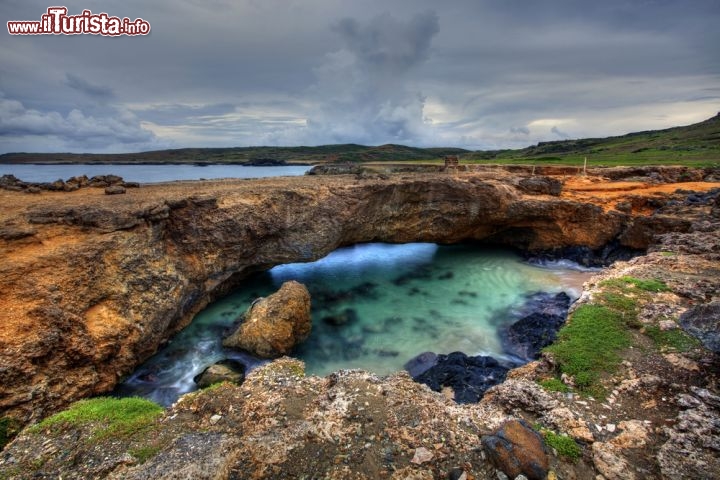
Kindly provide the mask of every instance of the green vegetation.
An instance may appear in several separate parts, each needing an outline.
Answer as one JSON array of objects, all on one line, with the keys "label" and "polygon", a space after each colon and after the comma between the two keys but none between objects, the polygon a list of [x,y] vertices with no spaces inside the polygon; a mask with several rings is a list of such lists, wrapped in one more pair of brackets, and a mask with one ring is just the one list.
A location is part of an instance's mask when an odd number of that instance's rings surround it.
[{"label": "green vegetation", "polygon": [[144,463],[148,460],[153,457],[162,449],[162,445],[151,444],[130,449],[129,452],[132,456],[136,458],[140,464]]},{"label": "green vegetation", "polygon": [[136,397],[124,398],[99,397],[80,401],[71,405],[68,409],[46,419],[34,427],[32,431],[37,432],[47,429],[61,428],[69,426],[93,425],[95,432],[95,438],[99,439],[114,435],[129,436],[150,428],[154,422],[163,412],[163,407],[151,401]]},{"label": "green vegetation", "polygon": [[4,448],[6,444],[10,442],[18,432],[19,426],[17,421],[12,418],[8,417],[0,417],[0,451]]},{"label": "green vegetation", "polygon": [[669,351],[686,352],[699,346],[700,342],[695,338],[687,334],[680,329],[662,330],[656,326],[648,326],[645,330],[645,334],[652,339],[658,348],[662,351]]},{"label": "green vegetation", "polygon": [[461,163],[502,164],[561,165],[582,168],[587,157],[588,167],[607,166],[680,165],[697,167],[720,166],[720,114],[705,121],[692,125],[653,131],[647,131],[612,137],[542,142],[536,145],[516,150],[471,151],[459,148],[420,148],[391,144],[376,146],[349,144],[314,146],[276,147],[191,148],[122,154],[14,153],[0,155],[0,163],[85,163],[108,164],[112,163],[133,164],[153,163],[164,164],[268,164],[301,163],[309,164],[359,162],[426,162],[441,163],[445,155],[461,155]]},{"label": "green vegetation", "polygon": [[574,461],[582,455],[582,451],[579,445],[575,441],[575,440],[568,436],[563,434],[558,434],[548,429],[541,428],[539,431],[543,436],[547,444],[556,451],[558,455],[562,456]]},{"label": "green vegetation", "polygon": [[549,391],[557,392],[566,393],[570,391],[569,387],[563,383],[560,379],[556,378],[548,378],[550,379],[541,380],[539,383],[543,388]]},{"label": "green vegetation", "polygon": [[641,279],[630,276],[623,276],[623,277],[606,280],[600,284],[603,286],[618,289],[623,293],[629,293],[628,289],[633,287],[643,291],[656,293],[670,290],[668,286],[662,281],[655,279]]},{"label": "green vegetation", "polygon": [[553,355],[558,363],[561,372],[573,376],[577,387],[583,392],[595,394],[601,397],[597,383],[601,373],[614,370],[621,360],[617,351],[630,345],[630,337],[622,314],[603,305],[587,304],[581,306],[574,311],[569,322],[558,332],[558,340],[552,345],[544,349]]}]

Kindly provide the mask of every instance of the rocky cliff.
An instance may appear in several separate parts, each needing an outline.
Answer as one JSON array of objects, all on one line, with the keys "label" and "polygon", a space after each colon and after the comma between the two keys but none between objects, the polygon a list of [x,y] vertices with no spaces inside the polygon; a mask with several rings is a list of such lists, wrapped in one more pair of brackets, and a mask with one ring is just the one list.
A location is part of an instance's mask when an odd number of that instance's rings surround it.
[{"label": "rocky cliff", "polygon": [[316,259],[343,245],[373,241],[396,242],[422,241],[448,243],[472,240],[491,241],[533,251],[580,245],[598,249],[617,239],[635,248],[646,248],[653,233],[686,228],[683,218],[646,215],[668,198],[666,192],[681,188],[703,190],[714,185],[706,183],[667,185],[661,183],[609,184],[610,193],[624,192],[623,203],[594,187],[595,179],[567,177],[562,195],[544,195],[536,187],[528,193],[522,188],[528,177],[501,172],[420,175],[305,177],[250,181],[180,182],[132,189],[123,195],[106,196],[102,189],[86,188],[72,192],[46,192],[35,194],[0,190],[0,251],[3,259],[0,269],[0,411],[25,421],[44,417],[78,398],[109,391],[119,380],[192,319],[199,310],[251,272],[278,264]]}]

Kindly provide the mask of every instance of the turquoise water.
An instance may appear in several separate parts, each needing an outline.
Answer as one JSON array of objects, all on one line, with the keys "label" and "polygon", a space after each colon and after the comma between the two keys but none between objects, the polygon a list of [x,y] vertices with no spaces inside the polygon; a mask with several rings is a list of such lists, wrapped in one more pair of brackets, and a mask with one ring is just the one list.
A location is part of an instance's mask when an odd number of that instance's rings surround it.
[{"label": "turquoise water", "polygon": [[0,164],[0,175],[12,174],[21,180],[28,182],[52,182],[59,179],[67,180],[69,177],[87,175],[88,177],[112,174],[121,176],[126,181],[145,183],[153,183],[180,180],[188,180],[230,178],[253,178],[302,175],[312,167],[306,166],[275,166],[271,167],[230,165],[213,165],[201,166],[189,164],[175,165],[133,165],[121,164],[99,165],[77,164],[49,165],[17,164]]},{"label": "turquoise water", "polygon": [[304,283],[311,293],[313,328],[309,339],[295,350],[295,356],[305,361],[308,374],[324,375],[338,369],[359,368],[382,374],[399,371],[410,358],[425,351],[448,353],[459,350],[470,355],[482,354],[503,357],[497,329],[514,321],[513,308],[521,305],[528,294],[540,291],[551,292],[567,291],[573,298],[579,296],[582,283],[591,275],[565,263],[542,266],[530,265],[510,250],[481,248],[467,245],[443,246],[432,244],[365,244],[337,250],[321,260],[311,263],[282,265],[247,280],[243,286],[198,314],[193,323],[135,372],[119,389],[119,393],[145,396],[165,404],[171,403],[181,394],[194,389],[193,377],[209,365],[225,358],[238,359],[252,368],[261,362],[248,355],[222,348],[221,339],[255,298],[273,293],[284,281],[293,279]]}]

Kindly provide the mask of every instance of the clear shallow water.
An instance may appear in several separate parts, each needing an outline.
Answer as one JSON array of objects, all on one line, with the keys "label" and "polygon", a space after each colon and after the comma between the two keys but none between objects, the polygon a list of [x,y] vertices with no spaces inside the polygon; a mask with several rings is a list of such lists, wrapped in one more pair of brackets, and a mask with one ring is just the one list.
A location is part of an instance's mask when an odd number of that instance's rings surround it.
[{"label": "clear shallow water", "polygon": [[0,164],[0,175],[11,174],[23,181],[30,182],[50,182],[60,179],[66,180],[71,177],[84,175],[91,176],[112,174],[121,176],[125,181],[144,183],[154,183],[178,180],[188,180],[230,178],[254,178],[302,175],[312,167],[306,166],[279,166],[271,167],[228,165],[209,165],[205,166],[191,165],[124,165],[120,164],[104,165],[52,165]]},{"label": "clear shallow water", "polygon": [[460,351],[470,355],[484,354],[502,357],[503,353],[497,329],[514,321],[513,308],[522,304],[527,295],[538,291],[553,292],[566,291],[573,297],[578,297],[583,282],[591,275],[568,262],[547,266],[530,265],[511,251],[467,246],[439,246],[432,244],[366,244],[337,250],[321,260],[312,263],[283,265],[247,280],[241,288],[202,311],[190,325],[133,374],[118,390],[119,394],[144,396],[167,405],[175,401],[179,395],[194,389],[193,377],[210,365],[224,358],[238,359],[253,369],[260,361],[242,353],[222,348],[221,341],[236,319],[257,297],[271,294],[285,281],[293,279],[304,283],[309,289],[312,299],[313,330],[308,340],[296,349],[295,356],[305,361],[307,373],[323,375],[339,369],[360,368],[381,374],[400,370],[409,359],[425,351],[440,353]]}]

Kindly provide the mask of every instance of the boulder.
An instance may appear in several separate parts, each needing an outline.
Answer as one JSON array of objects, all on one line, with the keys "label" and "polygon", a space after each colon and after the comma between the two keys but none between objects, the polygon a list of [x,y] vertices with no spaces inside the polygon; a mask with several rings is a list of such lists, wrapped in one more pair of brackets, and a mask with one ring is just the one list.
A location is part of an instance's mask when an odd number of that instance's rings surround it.
[{"label": "boulder", "polygon": [[[497,360],[488,356],[480,356],[470,357],[461,352],[454,352],[447,355],[442,354],[437,356],[435,364],[412,378],[417,382],[425,384],[435,391],[440,392],[443,387],[449,387],[453,389],[455,401],[459,403],[477,403],[489,388],[502,382],[510,369],[499,364]],[[431,356],[426,357],[431,361]],[[422,355],[428,356],[428,352]]]},{"label": "boulder", "polygon": [[305,340],[311,331],[310,296],[305,286],[295,281],[290,281],[284,283],[277,292],[252,304],[244,314],[244,320],[238,329],[223,341],[223,346],[244,350],[263,358],[275,358],[289,353],[295,345]]},{"label": "boulder", "polygon": [[482,444],[490,460],[497,468],[505,473],[508,477],[513,479],[520,475],[524,475],[529,480],[544,480],[547,476],[549,468],[549,463],[542,437],[525,422],[521,420],[511,420],[506,422],[493,434],[482,437]]},{"label": "boulder", "polygon": [[241,363],[237,361],[229,359],[225,359],[208,367],[199,374],[195,376],[193,380],[199,388],[205,388],[217,383],[226,381],[231,383],[242,384],[245,378],[245,366]]},{"label": "boulder", "polygon": [[534,177],[524,178],[520,180],[518,185],[519,189],[525,193],[540,195],[548,195],[559,196],[562,189],[562,182],[554,178],[535,176]]},{"label": "boulder", "polygon": [[527,302],[532,312],[500,332],[500,336],[502,340],[504,349],[509,354],[515,356],[525,361],[530,361],[538,358],[542,349],[550,344],[555,340],[558,331],[566,321],[567,314],[571,301],[570,297],[566,293],[562,292],[554,295],[540,293],[535,295]]},{"label": "boulder", "polygon": [[118,185],[113,185],[105,188],[105,195],[125,194],[127,192],[126,191],[125,187]]},{"label": "boulder", "polygon": [[679,324],[686,332],[695,337],[708,349],[716,353],[720,353],[720,302],[712,302],[710,303],[698,305],[682,314],[679,320]]}]

